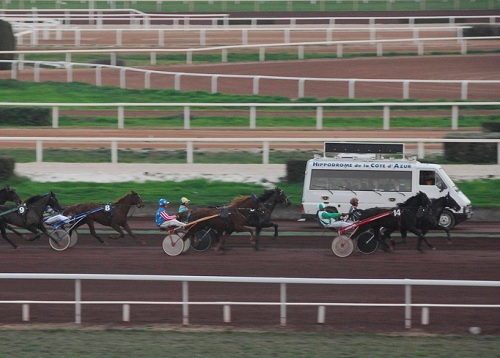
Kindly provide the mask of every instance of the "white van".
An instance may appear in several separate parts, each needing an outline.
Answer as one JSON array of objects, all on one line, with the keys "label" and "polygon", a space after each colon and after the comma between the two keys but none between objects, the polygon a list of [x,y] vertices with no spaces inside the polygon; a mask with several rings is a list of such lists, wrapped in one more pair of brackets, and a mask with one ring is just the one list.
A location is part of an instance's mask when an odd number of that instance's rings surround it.
[{"label": "white van", "polygon": [[[471,202],[459,189],[445,172],[440,165],[423,163],[404,157],[404,144],[343,143],[329,142],[325,144],[324,156],[315,158],[308,161],[306,166],[302,202],[302,219],[314,219],[317,212],[319,203],[336,207],[339,212],[348,212],[350,207],[350,200],[354,197],[359,198],[359,210],[374,207],[393,207],[415,195],[420,191],[425,192],[430,199],[445,196],[449,192],[451,196],[462,208],[457,212],[450,208],[445,209],[440,219],[440,225],[450,229],[457,224],[468,219],[472,216]],[[326,156],[330,154],[335,156]]]}]

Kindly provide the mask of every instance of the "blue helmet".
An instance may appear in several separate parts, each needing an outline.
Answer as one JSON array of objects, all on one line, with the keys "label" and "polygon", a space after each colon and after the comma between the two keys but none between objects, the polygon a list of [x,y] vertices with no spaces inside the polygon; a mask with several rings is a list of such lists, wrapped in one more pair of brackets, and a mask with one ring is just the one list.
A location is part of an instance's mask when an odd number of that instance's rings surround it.
[{"label": "blue helmet", "polygon": [[162,198],[162,199],[159,200],[158,204],[159,206],[163,206],[169,203],[167,199]]}]

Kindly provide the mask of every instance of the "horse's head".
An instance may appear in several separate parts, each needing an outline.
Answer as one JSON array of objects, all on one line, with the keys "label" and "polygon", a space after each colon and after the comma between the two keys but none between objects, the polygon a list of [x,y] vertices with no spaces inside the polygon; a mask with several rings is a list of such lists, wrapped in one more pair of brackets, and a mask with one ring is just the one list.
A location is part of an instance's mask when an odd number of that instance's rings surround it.
[{"label": "horse's head", "polygon": [[2,192],[4,202],[3,203],[6,201],[11,201],[15,203],[16,205],[20,205],[22,203],[22,199],[21,198],[18,194],[15,189],[8,185],[4,187],[6,188],[1,189],[0,192]]},{"label": "horse's head", "polygon": [[275,189],[278,194],[277,201],[277,202],[282,204],[286,207],[288,207],[292,204],[285,192],[281,189],[277,187]]},{"label": "horse's head", "polygon": [[49,198],[48,199],[47,205],[51,207],[53,209],[59,212],[63,212],[63,208],[60,204],[55,194],[51,191],[51,192],[47,194]]},{"label": "horse's head", "polygon": [[142,208],[145,206],[143,201],[140,195],[134,191],[132,191],[130,195],[131,195],[132,201],[131,200],[131,205],[134,205],[138,208]]}]

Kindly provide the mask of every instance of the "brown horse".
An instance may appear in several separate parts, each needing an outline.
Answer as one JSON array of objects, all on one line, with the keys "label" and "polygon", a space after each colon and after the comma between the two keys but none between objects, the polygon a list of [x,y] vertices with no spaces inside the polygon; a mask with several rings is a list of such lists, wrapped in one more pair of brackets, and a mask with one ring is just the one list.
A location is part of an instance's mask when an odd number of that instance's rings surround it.
[{"label": "brown horse", "polygon": [[[246,226],[246,217],[233,207],[225,206],[221,208],[199,208],[190,212],[188,222],[193,222],[197,220],[201,220],[196,225],[202,225],[205,227],[211,227],[217,232],[220,239],[218,244],[214,250],[218,252],[224,252],[227,239],[234,232],[249,232],[251,236],[251,243],[255,242],[254,230],[251,226]],[[196,230],[190,229],[186,235],[191,236],[196,232]],[[196,244],[196,238],[194,238],[194,244]],[[215,218],[210,216],[217,215]],[[212,217],[205,220],[202,219]]]},{"label": "brown horse", "polygon": [[90,202],[72,205],[63,210],[63,215],[73,217],[80,214],[91,212],[73,225],[69,231],[70,234],[79,227],[84,224],[88,225],[91,234],[100,242],[104,244],[104,242],[97,234],[94,225],[94,221],[102,225],[111,227],[120,234],[109,238],[114,239],[118,239],[126,236],[121,227],[139,243],[143,244],[142,240],[138,239],[132,232],[130,227],[127,222],[129,210],[133,206],[140,208],[145,207],[142,199],[138,193],[132,192],[120,198],[113,203],[105,204],[99,204]]}]

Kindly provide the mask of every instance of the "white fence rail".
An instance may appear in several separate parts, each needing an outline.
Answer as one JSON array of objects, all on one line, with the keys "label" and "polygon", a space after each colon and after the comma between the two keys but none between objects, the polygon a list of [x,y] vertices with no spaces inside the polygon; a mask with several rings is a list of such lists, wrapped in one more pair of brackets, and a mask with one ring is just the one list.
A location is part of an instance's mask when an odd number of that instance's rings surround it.
[{"label": "white fence rail", "polygon": [[[158,108],[162,109],[183,108],[184,129],[191,129],[191,109],[196,108],[217,108],[221,109],[234,108],[249,108],[249,129],[257,129],[257,110],[262,109],[292,109],[305,110],[315,107],[316,130],[323,130],[323,113],[325,109],[348,108],[358,109],[363,108],[377,108],[382,112],[383,130],[390,130],[391,108],[403,109],[416,107],[427,110],[443,108],[450,108],[450,126],[452,130],[459,130],[459,111],[461,107],[480,107],[484,109],[500,106],[500,102],[419,102],[415,103],[403,102],[352,103],[68,103],[14,102],[0,102],[0,107],[33,107],[52,108],[52,128],[59,128],[59,114],[60,108],[96,109],[103,108],[117,108],[117,127],[122,130],[125,126],[125,110]],[[351,82],[354,86],[355,80]]]},{"label": "white fence rail", "polygon": [[[22,305],[22,321],[29,321],[29,304],[70,304],[75,306],[75,324],[82,324],[82,305],[122,305],[122,321],[130,321],[130,305],[182,305],[182,325],[190,325],[189,307],[196,305],[218,305],[223,307],[223,321],[228,324],[231,320],[230,310],[231,306],[260,305],[279,306],[279,322],[282,327],[287,325],[287,306],[316,306],[318,310],[317,323],[325,323],[325,307],[389,307],[404,308],[404,322],[405,328],[412,328],[412,308],[422,308],[422,324],[428,324],[429,307],[476,308],[499,309],[500,304],[463,304],[459,302],[434,304],[430,302],[414,303],[412,297],[412,287],[419,286],[426,286],[443,287],[447,286],[462,287],[487,287],[496,288],[500,287],[500,281],[444,280],[390,279],[295,278],[255,277],[205,276],[136,275],[81,274],[41,274],[19,273],[0,273],[0,280],[74,280],[74,300],[67,301],[29,300],[1,300],[0,304],[17,304]],[[404,287],[404,294],[399,303],[394,303],[398,298],[391,296],[392,303],[378,303],[362,302],[358,303],[338,302],[288,302],[287,297],[287,287],[295,284],[318,285],[379,285],[400,286]],[[86,301],[82,299],[82,282],[87,280],[114,281],[138,281],[177,282],[181,283],[182,301],[129,301],[125,300],[109,301]],[[279,285],[279,300],[270,302],[235,301],[199,302],[189,300],[189,287],[199,282],[238,283],[253,283]],[[310,295],[315,295],[312,289]],[[433,297],[427,297],[431,302]]]},{"label": "white fence rail", "polygon": [[[269,164],[270,150],[272,144],[297,143],[318,143],[318,149],[322,148],[324,142],[328,142],[334,140],[338,142],[359,142],[360,138],[120,138],[110,137],[94,138],[68,137],[64,138],[60,137],[0,137],[0,142],[15,143],[36,143],[36,162],[43,162],[43,153],[44,143],[68,143],[72,144],[79,143],[109,143],[111,154],[111,164],[119,163],[118,152],[119,143],[123,145],[134,143],[163,143],[167,144],[180,143],[185,143],[186,147],[186,160],[187,164],[194,164],[194,149],[196,144],[204,144],[209,143],[213,145],[215,143],[235,143],[240,149],[246,145],[254,147],[256,143],[260,143],[262,152],[262,164]],[[454,143],[487,143],[496,144],[498,163],[500,166],[500,138],[494,139],[440,139],[418,138],[363,138],[363,142],[376,142],[387,143],[391,142],[412,144],[417,146],[417,158],[425,158],[425,144]],[[296,146],[300,149],[300,144]]]},{"label": "white fence rail", "polygon": [[[220,43],[220,35],[232,34],[231,38],[226,41],[236,45],[248,45],[250,36],[258,37],[264,32],[261,42],[265,41],[267,47],[272,42],[280,43],[275,40],[269,38],[269,32],[275,36],[282,34],[282,44],[292,44],[291,39],[293,35],[308,33],[319,40],[329,42],[341,34],[350,33],[356,33],[367,34],[370,41],[376,41],[378,36],[393,36],[397,34],[399,39],[406,38],[415,41],[422,39],[421,33],[434,32],[433,38],[456,36],[458,42],[464,41],[463,31],[471,26],[393,26],[378,27],[374,26],[364,27],[359,26],[353,27],[293,27],[273,26],[247,27],[239,26],[235,28],[220,27],[216,28],[204,28],[200,27],[167,29],[163,26],[158,28],[131,28],[116,27],[112,29],[65,27],[53,22],[47,22],[35,28],[33,24],[26,25],[30,29],[25,31],[16,33],[17,46],[27,45],[35,47],[40,45],[40,40],[46,41],[50,40],[60,42],[66,46],[72,40],[75,47],[100,45],[105,46],[114,45],[122,48],[127,41],[127,36],[132,36],[142,32],[145,38],[153,37],[157,40],[156,46],[164,47],[168,39],[172,37],[179,38],[186,37],[186,44],[193,44],[205,47],[211,38],[213,43]],[[107,42],[103,41],[100,36],[103,32],[107,34],[114,34],[114,44],[107,37]],[[197,43],[194,42],[196,36],[198,38]]]}]

